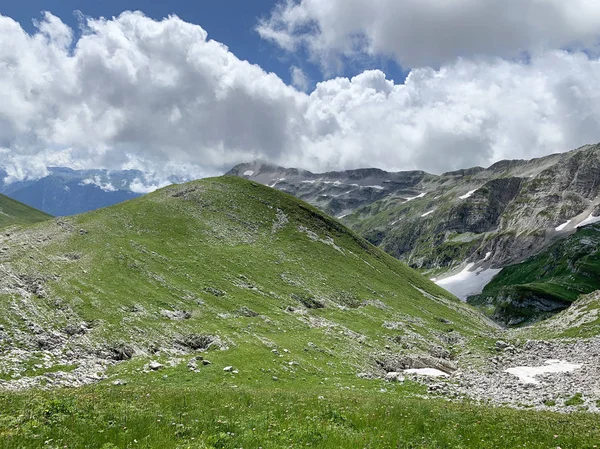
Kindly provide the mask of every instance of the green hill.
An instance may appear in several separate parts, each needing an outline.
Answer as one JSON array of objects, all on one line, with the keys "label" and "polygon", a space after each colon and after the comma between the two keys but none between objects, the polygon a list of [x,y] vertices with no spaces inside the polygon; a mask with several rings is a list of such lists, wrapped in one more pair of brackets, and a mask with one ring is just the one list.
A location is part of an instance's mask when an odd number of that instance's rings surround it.
[{"label": "green hill", "polygon": [[0,228],[4,228],[8,226],[35,223],[49,219],[51,216],[5,196],[0,194]]},{"label": "green hill", "polygon": [[[8,242],[11,278],[7,278],[0,300],[7,305],[18,301],[21,306],[2,315],[0,321],[8,330],[25,321],[39,325],[37,340],[59,334],[67,327],[87,323],[84,350],[127,345],[142,355],[157,348],[170,350],[185,347],[180,341],[192,333],[215,336],[232,348],[247,345],[246,349],[259,352],[284,345],[301,352],[310,340],[322,347],[336,347],[340,363],[348,369],[368,368],[374,361],[370,354],[388,345],[401,350],[404,344],[425,352],[433,345],[442,345],[449,329],[467,338],[491,329],[491,325],[472,310],[429,281],[310,206],[286,194],[240,179],[225,177],[169,187],[139,199],[83,215],[42,224],[33,230],[12,236]],[[21,345],[36,345],[23,337]],[[75,337],[68,345],[78,344]],[[10,336],[18,342],[17,333]]]},{"label": "green hill", "polygon": [[481,314],[312,207],[288,195],[239,178],[224,177],[168,187],[147,196],[106,209],[48,222],[3,237],[0,289],[0,446],[10,448],[41,447],[135,448],[247,448],[314,447],[325,448],[552,447],[579,447],[600,437],[593,415],[574,415],[568,421],[558,414],[492,408],[435,398],[423,399],[428,387],[415,381],[391,382],[384,380],[386,372],[433,361],[443,369],[454,370],[456,359],[493,348],[495,326]]},{"label": "green hill", "polygon": [[581,295],[600,290],[600,224],[582,227],[573,234],[558,241],[537,255],[530,258],[521,263],[504,268],[484,289],[480,295],[469,299],[470,303],[485,307],[494,318],[512,324],[517,324],[545,317],[566,308]]}]

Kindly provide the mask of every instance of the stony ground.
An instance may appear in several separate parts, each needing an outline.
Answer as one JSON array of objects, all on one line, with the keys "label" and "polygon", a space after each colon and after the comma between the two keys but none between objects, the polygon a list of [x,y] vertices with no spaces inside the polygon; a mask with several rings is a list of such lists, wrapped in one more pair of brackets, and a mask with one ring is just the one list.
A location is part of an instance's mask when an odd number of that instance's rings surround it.
[{"label": "stony ground", "polygon": [[[567,411],[586,410],[592,412],[600,412],[600,338],[576,340],[527,341],[513,345],[502,340],[498,341],[496,348],[497,355],[487,358],[479,356],[461,360],[457,363],[458,369],[448,377],[410,376],[428,385],[430,393],[442,395],[449,398],[469,398],[486,403],[544,410]],[[544,366],[550,360],[558,360],[582,366],[571,372],[541,374],[534,379],[540,383],[529,383],[506,371],[508,368]]]}]

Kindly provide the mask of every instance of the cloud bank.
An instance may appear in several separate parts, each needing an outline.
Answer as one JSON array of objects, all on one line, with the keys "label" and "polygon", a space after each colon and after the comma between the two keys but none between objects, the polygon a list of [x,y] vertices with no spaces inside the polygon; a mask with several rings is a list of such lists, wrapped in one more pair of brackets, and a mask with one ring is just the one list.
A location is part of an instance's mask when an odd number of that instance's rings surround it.
[{"label": "cloud bank", "polygon": [[[74,41],[74,33],[58,18],[46,12],[35,33],[29,36],[12,18],[0,16],[0,156],[11,179],[42,176],[49,165],[87,168],[132,169],[191,177],[220,173],[237,163],[258,158],[288,166],[297,166],[317,171],[372,166],[393,170],[419,169],[438,172],[476,165],[488,165],[503,158],[527,158],[565,150],[600,140],[600,60],[589,53],[548,50],[533,52],[527,60],[459,58],[435,68],[414,68],[402,85],[387,79],[383,71],[367,71],[353,78],[335,78],[320,83],[308,94],[286,84],[277,76],[238,58],[223,44],[209,39],[203,28],[172,16],[157,22],[140,13],[126,12],[113,19],[85,19],[83,36]],[[301,89],[306,79],[297,71],[296,83]]]},{"label": "cloud bank", "polygon": [[578,46],[589,48],[598,42],[600,23],[600,3],[593,0],[400,0],[287,0],[276,7],[270,16],[260,21],[257,30],[262,37],[271,41],[290,52],[303,47],[326,69],[331,70],[339,66],[339,56],[344,55],[350,57],[365,53],[392,57],[405,67],[434,66],[453,61],[458,57],[489,55],[507,58],[518,56],[523,52]]}]

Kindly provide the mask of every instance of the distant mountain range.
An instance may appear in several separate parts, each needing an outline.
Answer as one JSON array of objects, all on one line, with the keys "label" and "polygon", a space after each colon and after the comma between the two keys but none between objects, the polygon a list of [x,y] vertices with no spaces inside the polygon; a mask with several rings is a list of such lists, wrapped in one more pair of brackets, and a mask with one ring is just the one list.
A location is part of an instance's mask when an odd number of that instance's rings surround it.
[{"label": "distant mountain range", "polygon": [[[0,168],[0,192],[23,203],[54,216],[66,216],[85,212],[108,206],[137,197],[151,190],[145,183],[147,175],[139,170],[112,171],[106,170],[77,170],[61,167],[49,167],[50,175],[39,179],[20,181],[9,183],[3,181],[7,174]],[[177,178],[172,181],[177,182]]]}]

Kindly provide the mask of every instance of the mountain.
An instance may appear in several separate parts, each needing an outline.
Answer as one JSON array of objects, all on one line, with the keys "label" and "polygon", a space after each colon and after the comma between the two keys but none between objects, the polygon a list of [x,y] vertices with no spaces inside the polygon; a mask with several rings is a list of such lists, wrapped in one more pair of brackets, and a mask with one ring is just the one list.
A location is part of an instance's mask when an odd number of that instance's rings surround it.
[{"label": "mountain", "polygon": [[12,199],[0,194],[0,229],[14,225],[31,224],[50,219],[51,216]]},{"label": "mountain", "polygon": [[[307,203],[254,182],[231,176],[166,187],[143,197],[73,217],[57,218],[1,235],[0,282],[0,443],[5,448],[61,447],[195,447],[199,448],[278,447],[352,448],[361,447],[514,447],[589,447],[600,438],[596,414],[600,397],[595,371],[600,364],[600,341],[597,336],[575,343],[560,340],[530,341],[522,329],[516,338],[477,311]],[[566,361],[530,376],[543,375],[543,384],[527,383],[505,369],[523,366],[539,368],[549,353]]]},{"label": "mountain", "polygon": [[482,289],[502,268],[522,261],[538,253],[556,241],[569,235],[579,226],[600,221],[600,145],[589,145],[572,151],[531,160],[500,161],[487,169],[478,167],[435,175],[419,172],[390,173],[375,169],[368,169],[318,174],[257,163],[237,166],[228,173],[257,181],[298,196],[330,213],[335,213],[340,220],[372,243],[411,266],[437,278],[438,283],[462,298],[481,293]]},{"label": "mountain", "polygon": [[422,184],[434,177],[424,172],[418,171],[391,173],[378,169],[363,169],[315,174],[305,170],[286,168],[260,162],[239,164],[225,175],[243,177],[290,194],[310,203],[332,216],[343,218],[362,206],[370,205],[393,194],[404,195],[404,197],[418,196],[424,193]]},{"label": "mountain", "polygon": [[141,187],[146,177],[144,173],[136,170],[117,171],[99,170],[74,170],[62,167],[49,167],[50,174],[40,179],[20,181],[9,183],[3,181],[8,175],[0,169],[0,192],[30,206],[55,216],[63,216],[72,215],[112,205],[140,196],[144,189],[135,188],[139,183]]},{"label": "mountain", "polygon": [[[484,317],[408,267],[376,248],[309,205],[272,189],[239,178],[225,177],[169,187],[143,197],[111,207],[70,218],[60,218],[5,238],[3,243],[8,249],[1,258],[5,277],[0,282],[4,324],[13,350],[51,350],[51,360],[58,364],[73,364],[65,351],[75,351],[77,362],[88,358],[110,360],[163,351],[190,351],[212,344],[230,348],[242,358],[245,351],[268,354],[272,348],[286,347],[300,355],[309,340],[321,348],[337,348],[332,360],[345,370],[376,370],[374,353],[391,347],[396,353],[411,352],[426,354],[451,347],[456,338],[464,341],[494,328]],[[28,364],[21,360],[11,368],[16,374]]]},{"label": "mountain", "polygon": [[493,317],[510,325],[538,319],[567,308],[582,295],[600,290],[600,224],[593,224],[576,229],[575,233],[556,242],[540,253],[518,264],[505,267],[485,287],[480,295],[469,298],[469,302],[486,308]]}]

